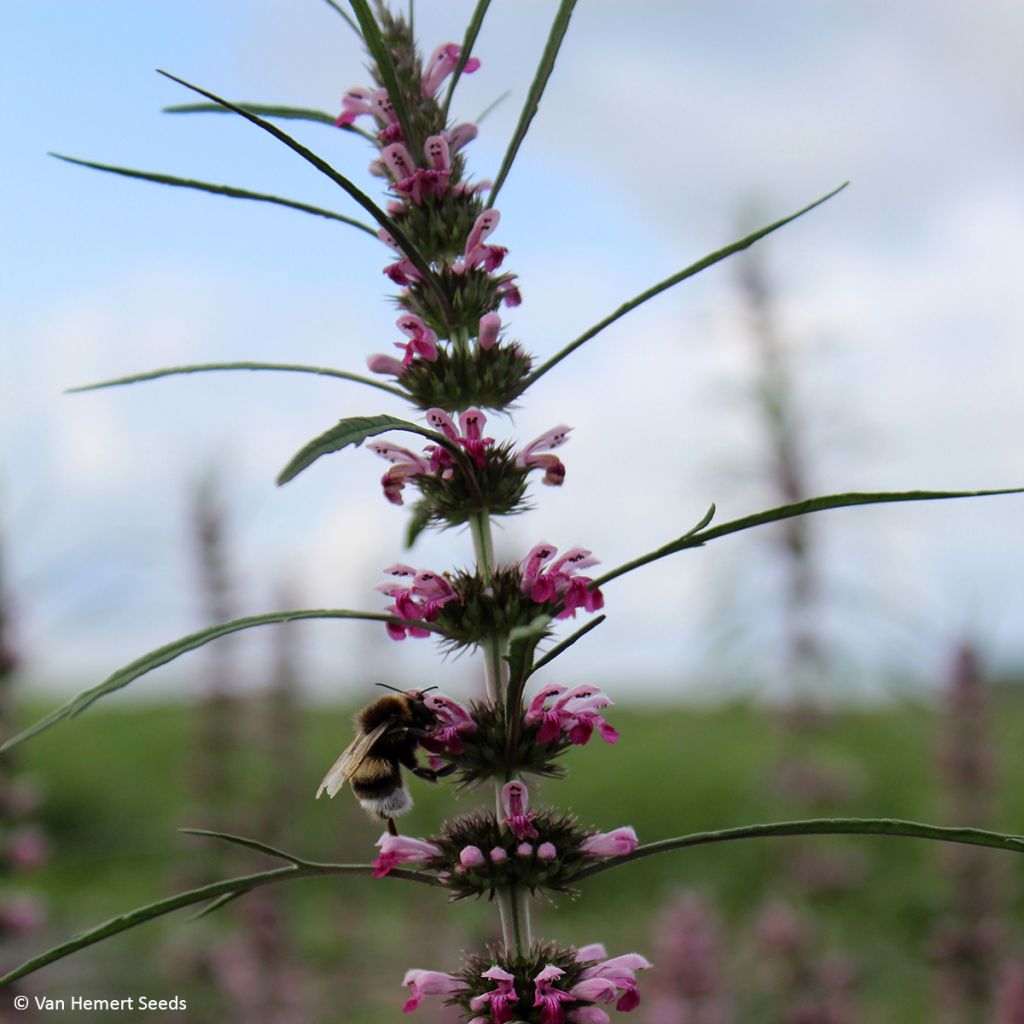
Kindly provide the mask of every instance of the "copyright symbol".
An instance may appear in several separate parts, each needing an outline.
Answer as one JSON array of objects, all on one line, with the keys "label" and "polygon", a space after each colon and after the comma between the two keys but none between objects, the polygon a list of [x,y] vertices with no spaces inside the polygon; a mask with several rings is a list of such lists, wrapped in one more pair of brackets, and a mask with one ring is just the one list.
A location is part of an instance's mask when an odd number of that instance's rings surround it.
[{"label": "copyright symbol", "polygon": [[18,995],[14,997],[13,1004],[14,1008],[18,1010],[22,1010],[27,1008],[29,1004],[29,998],[24,995]]}]

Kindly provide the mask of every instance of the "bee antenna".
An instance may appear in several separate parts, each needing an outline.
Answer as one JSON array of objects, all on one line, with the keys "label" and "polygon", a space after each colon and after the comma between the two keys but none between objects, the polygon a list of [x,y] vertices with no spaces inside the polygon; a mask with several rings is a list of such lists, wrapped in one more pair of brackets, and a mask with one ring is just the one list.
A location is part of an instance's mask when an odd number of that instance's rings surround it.
[{"label": "bee antenna", "polygon": [[376,683],[375,685],[379,687],[386,688],[393,691],[397,693],[403,693],[406,692],[395,687],[388,684],[382,683]]},{"label": "bee antenna", "polygon": [[435,685],[424,689],[420,691],[421,696],[424,694],[429,693],[430,691],[438,689],[438,685]]}]

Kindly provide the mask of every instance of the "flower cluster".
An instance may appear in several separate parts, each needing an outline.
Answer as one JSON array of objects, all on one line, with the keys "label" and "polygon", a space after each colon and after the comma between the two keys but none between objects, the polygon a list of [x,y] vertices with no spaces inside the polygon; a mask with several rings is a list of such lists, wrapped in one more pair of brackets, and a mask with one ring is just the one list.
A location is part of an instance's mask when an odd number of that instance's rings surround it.
[{"label": "flower cluster", "polygon": [[[520,565],[501,566],[492,571],[490,583],[485,583],[477,573],[461,571],[443,574],[399,564],[386,568],[384,573],[408,582],[390,582],[378,585],[377,589],[394,599],[388,611],[403,619],[437,623],[445,643],[457,647],[473,647],[491,638],[507,637],[514,628],[530,625],[539,615],[546,614],[559,619],[574,617],[580,608],[593,612],[603,607],[603,596],[591,578],[580,574],[581,569],[598,563],[585,548],[574,548],[549,565],[545,565],[558,551],[553,545],[541,544],[535,547]],[[387,634],[394,640],[428,636],[430,631],[418,626],[387,622]]]},{"label": "flower cluster", "polygon": [[[473,406],[460,414],[458,424],[440,408],[427,409],[426,420],[448,443],[427,445],[421,454],[387,441],[373,441],[366,447],[392,464],[381,479],[384,495],[392,504],[404,505],[403,492],[407,484],[415,484],[421,496],[414,509],[414,520],[424,524],[462,525],[474,514],[486,510],[492,515],[508,515],[525,510],[524,496],[529,473],[536,469],[544,470],[543,483],[557,487],[564,481],[565,466],[551,451],[565,443],[572,428],[560,424],[536,438],[517,453],[507,444],[496,445],[494,438],[483,436],[487,418],[480,409]],[[465,462],[458,459],[458,453],[465,453]]]},{"label": "flower cluster", "polygon": [[426,996],[446,996],[448,1003],[460,1006],[470,1024],[506,1024],[512,1020],[529,1024],[608,1024],[610,1017],[604,1006],[628,1013],[640,1003],[636,973],[652,966],[643,956],[633,953],[609,958],[603,944],[593,944],[577,950],[548,945],[534,946],[526,955],[510,956],[494,949],[486,956],[471,956],[457,975],[413,969],[407,972],[403,984],[412,991],[402,1010],[413,1012]]},{"label": "flower cluster", "polygon": [[499,819],[492,813],[470,813],[445,824],[439,834],[425,839],[386,833],[376,843],[380,852],[374,863],[374,877],[384,877],[395,867],[410,864],[433,872],[451,890],[453,899],[487,894],[493,896],[497,890],[522,885],[532,891],[542,888],[570,894],[573,877],[587,863],[600,858],[623,856],[636,849],[638,840],[632,827],[624,826],[605,833],[582,830],[572,815],[561,815],[549,809],[538,811],[529,810],[527,787],[516,779],[502,787],[503,818]]},{"label": "flower cluster", "polygon": [[[367,360],[372,371],[393,376],[419,408],[507,407],[522,391],[532,361],[517,343],[500,339],[499,306],[515,307],[522,301],[514,274],[499,272],[508,250],[490,241],[501,220],[499,210],[485,208],[481,197],[490,184],[465,181],[462,151],[477,135],[477,126],[467,122],[449,127],[437,94],[444,80],[459,66],[461,48],[452,42],[439,45],[425,64],[421,64],[408,25],[382,8],[379,17],[401,92],[405,121],[375,68],[376,88],[356,86],[346,92],[336,125],[350,129],[362,118],[371,120],[375,132],[364,134],[375,143],[377,154],[370,164],[371,173],[386,179],[392,197],[386,208],[396,232],[382,228],[377,235],[396,257],[383,271],[402,290],[397,300],[406,312],[398,324],[408,340],[399,343],[403,358],[377,354]],[[472,57],[463,63],[462,73],[478,70],[480,61]],[[416,252],[402,249],[406,239]]]}]

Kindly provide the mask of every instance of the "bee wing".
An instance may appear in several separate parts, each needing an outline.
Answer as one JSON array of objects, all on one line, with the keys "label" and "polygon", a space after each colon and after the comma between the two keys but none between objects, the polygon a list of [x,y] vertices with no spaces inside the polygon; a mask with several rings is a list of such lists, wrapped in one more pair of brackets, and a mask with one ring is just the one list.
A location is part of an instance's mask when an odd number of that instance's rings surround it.
[{"label": "bee wing", "polygon": [[391,727],[391,722],[385,721],[368,733],[358,735],[340,756],[324,777],[317,791],[316,797],[319,798],[325,790],[331,799],[340,791],[366,758],[375,742]]}]

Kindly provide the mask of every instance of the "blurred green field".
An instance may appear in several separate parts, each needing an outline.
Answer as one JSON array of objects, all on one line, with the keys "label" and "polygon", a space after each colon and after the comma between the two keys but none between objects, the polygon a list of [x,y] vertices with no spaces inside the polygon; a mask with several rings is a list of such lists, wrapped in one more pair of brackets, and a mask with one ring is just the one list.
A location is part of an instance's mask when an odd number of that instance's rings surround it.
[{"label": "blurred green field", "polygon": [[[936,778],[937,712],[917,705],[845,712],[814,733],[793,739],[768,711],[737,704],[713,709],[614,708],[621,743],[611,748],[596,740],[566,756],[567,780],[544,783],[552,801],[572,807],[583,823],[605,829],[632,823],[643,841],[750,822],[808,816],[772,790],[773,767],[794,754],[811,755],[859,782],[853,797],[819,810],[819,815],[894,816],[948,824]],[[178,827],[217,824],[200,819],[187,790],[188,758],[194,747],[194,713],[179,705],[93,710],[24,745],[20,761],[47,793],[42,817],[55,845],[53,860],[31,880],[50,902],[52,923],[21,950],[26,956],[98,922],[197,882],[194,872],[215,870],[234,875],[272,865],[245,851],[222,848],[216,865],[198,858],[209,841],[178,835]],[[355,878],[294,881],[277,889],[308,979],[306,1020],[366,1022],[394,1020],[404,994],[399,984],[406,967],[451,968],[460,948],[474,949],[493,936],[495,914],[488,905],[463,902],[447,908],[443,893],[398,881]],[[863,858],[863,875],[854,889],[814,898],[823,947],[846,951],[858,962],[863,1022],[933,1020],[927,949],[934,924],[950,902],[938,844],[895,838],[836,838],[817,841]],[[738,973],[751,955],[751,917],[770,898],[790,895],[785,864],[794,840],[771,839],[692,849],[638,862],[583,883],[583,898],[538,908],[536,933],[575,944],[603,940],[612,952],[652,950],[652,920],[672,893],[687,887],[715,897],[729,923],[729,957]],[[243,900],[218,914],[189,924],[187,911],[117,937],[40,972],[27,987],[51,996],[73,993],[108,997],[121,991],[190,996],[189,1021],[222,1019],[200,980],[174,971],[190,952],[238,925]],[[379,831],[346,795],[332,802],[312,800],[315,784],[349,737],[349,709],[305,711],[300,758],[289,768],[300,796],[279,809],[285,823],[280,845],[312,860],[370,861]],[[1010,690],[1000,694],[992,742],[1002,781],[996,828],[1024,833],[1024,700]],[[253,750],[235,768],[239,785],[221,827],[254,833],[278,767]],[[403,833],[429,836],[440,820],[486,801],[488,794],[464,794],[412,780],[417,806],[402,822]],[[1003,867],[1009,911],[1018,928],[1024,917],[1024,859],[993,852]]]}]

